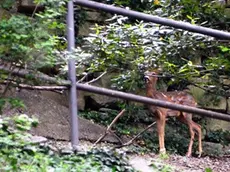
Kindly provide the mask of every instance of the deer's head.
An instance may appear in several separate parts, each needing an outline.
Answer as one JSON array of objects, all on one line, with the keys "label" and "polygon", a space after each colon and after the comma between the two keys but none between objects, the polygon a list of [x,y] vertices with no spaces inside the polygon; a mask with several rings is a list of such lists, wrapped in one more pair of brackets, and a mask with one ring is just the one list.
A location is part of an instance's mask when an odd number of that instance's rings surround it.
[{"label": "deer's head", "polygon": [[158,77],[158,71],[146,71],[144,74],[144,78],[146,83],[148,84],[149,83],[153,83],[157,81]]}]

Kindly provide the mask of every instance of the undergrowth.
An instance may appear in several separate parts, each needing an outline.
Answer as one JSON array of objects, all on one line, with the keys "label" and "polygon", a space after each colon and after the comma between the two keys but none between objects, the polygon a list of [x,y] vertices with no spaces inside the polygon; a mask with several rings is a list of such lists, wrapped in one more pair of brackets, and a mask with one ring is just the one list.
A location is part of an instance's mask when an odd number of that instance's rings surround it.
[{"label": "undergrowth", "polygon": [[[132,109],[130,105],[130,107],[125,107],[126,111],[124,115],[113,125],[112,130],[114,130],[118,136],[125,135],[132,137],[138,133],[146,127],[155,120],[145,109],[138,107],[133,106]],[[165,146],[168,153],[173,154],[185,155],[188,149],[189,142],[190,138],[189,130],[187,125],[180,122],[175,118],[169,118],[166,125],[165,132]],[[151,152],[158,153],[159,149],[158,136],[156,126],[153,126],[152,128],[142,134],[136,141],[137,144],[144,149],[145,152]],[[94,111],[82,112],[80,115],[99,124],[106,126],[108,126],[117,115],[118,115],[119,111],[115,110],[108,109],[104,110],[100,111]],[[230,142],[230,132],[226,131],[219,130],[217,131],[211,131],[203,132],[205,136],[203,141],[211,142],[215,143],[219,143],[223,145],[228,145]],[[194,141],[193,149],[193,154],[195,157],[198,149],[197,135]],[[195,121],[203,126],[202,128],[205,130],[205,126],[203,118],[195,118]]]},{"label": "undergrowth", "polygon": [[224,131],[221,129],[214,131],[207,131],[207,132],[205,136],[205,140],[210,141],[208,142],[218,143],[222,143],[220,144],[228,146],[230,143],[230,132],[228,131]]},{"label": "undergrowth", "polygon": [[[142,109],[135,108],[131,109],[128,109],[126,113],[121,117],[113,127],[117,134],[118,135],[126,135],[133,136],[143,130],[145,126],[146,126],[155,120],[145,111]],[[165,140],[166,148],[169,153],[175,153],[183,155],[186,153],[187,149],[189,135],[188,130],[185,125],[180,123],[179,122],[180,126],[175,120],[171,119],[167,122],[165,136]],[[103,124],[101,125],[108,126],[117,115],[119,111],[112,110],[108,111],[104,112],[93,111],[83,112],[80,113],[81,116],[87,119],[92,120],[96,123]],[[158,151],[158,137],[156,129],[156,126],[152,126],[154,127],[148,131],[144,133],[137,139],[137,143],[141,146],[148,148],[146,150],[157,153]],[[146,124],[139,127],[137,126],[141,123]],[[172,130],[172,126],[176,130]]]},{"label": "undergrowth", "polygon": [[67,155],[63,155],[56,153],[52,151],[46,146],[40,146],[31,142],[29,137],[31,136],[28,132],[32,126],[38,124],[37,120],[29,118],[28,116],[23,114],[24,115],[18,115],[12,118],[4,118],[0,117],[0,171],[18,171],[35,172],[39,171],[44,172],[48,171],[55,172],[85,171],[90,172],[100,171],[111,172],[116,171],[120,172],[127,171],[131,172],[135,170],[127,163],[126,155],[110,150],[102,149],[93,149],[86,152],[79,153],[74,153]]}]

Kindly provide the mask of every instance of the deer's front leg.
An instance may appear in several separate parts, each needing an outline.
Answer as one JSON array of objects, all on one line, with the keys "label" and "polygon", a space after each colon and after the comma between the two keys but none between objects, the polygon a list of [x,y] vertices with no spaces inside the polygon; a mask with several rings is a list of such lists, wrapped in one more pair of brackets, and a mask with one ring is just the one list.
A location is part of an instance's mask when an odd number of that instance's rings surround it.
[{"label": "deer's front leg", "polygon": [[158,133],[159,145],[159,152],[162,153],[166,153],[165,145],[164,141],[165,131],[165,125],[166,117],[164,113],[159,111],[157,113],[157,129]]}]

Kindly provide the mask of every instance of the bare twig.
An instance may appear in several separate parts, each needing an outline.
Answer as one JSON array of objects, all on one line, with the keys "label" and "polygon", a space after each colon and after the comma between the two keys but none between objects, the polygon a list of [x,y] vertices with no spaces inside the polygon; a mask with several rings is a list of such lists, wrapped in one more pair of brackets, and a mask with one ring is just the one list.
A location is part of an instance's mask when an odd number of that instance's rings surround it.
[{"label": "bare twig", "polygon": [[154,122],[148,126],[134,137],[129,141],[121,145],[114,147],[116,148],[120,148],[126,146],[127,146],[133,143],[134,139],[135,140],[146,131],[152,127],[152,126],[156,124],[156,122]]},{"label": "bare twig", "polygon": [[101,75],[94,79],[86,83],[86,84],[90,84],[97,81],[98,80],[102,77],[108,72],[106,71],[104,71]]},{"label": "bare twig", "polygon": [[31,17],[33,18],[36,12],[38,7],[40,4],[41,3],[37,3]]},{"label": "bare twig", "polygon": [[[120,117],[124,114],[125,110],[124,108],[113,120],[109,126],[107,128],[104,134],[95,142],[93,146],[94,146],[100,142],[108,133],[111,133],[111,129],[112,127]],[[120,137],[118,140],[121,142]],[[116,137],[118,138],[117,135]]]},{"label": "bare twig", "polygon": [[88,73],[86,73],[81,79],[76,82],[79,83],[80,83],[84,81],[84,80],[88,75]]},{"label": "bare twig", "polygon": [[110,130],[113,124],[116,123],[117,120],[122,116],[125,111],[125,109],[123,109],[114,119],[110,125],[108,126],[108,130]]}]

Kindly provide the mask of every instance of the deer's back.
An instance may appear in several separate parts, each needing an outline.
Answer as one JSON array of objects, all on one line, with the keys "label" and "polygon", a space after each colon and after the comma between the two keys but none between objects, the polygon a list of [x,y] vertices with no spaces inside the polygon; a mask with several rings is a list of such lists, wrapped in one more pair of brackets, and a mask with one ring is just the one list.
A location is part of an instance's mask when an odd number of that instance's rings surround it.
[{"label": "deer's back", "polygon": [[[160,92],[156,91],[158,92],[154,92],[153,96],[151,96],[152,98],[161,100],[168,101],[172,103],[194,107],[196,107],[197,104],[195,100],[192,95],[191,95],[184,91],[180,91],[164,92]],[[161,108],[162,110],[166,111],[168,117],[169,116],[179,116],[180,114],[180,112],[175,110],[169,109]],[[158,107],[154,106],[150,105],[152,106],[149,106],[150,111],[154,113],[155,115],[155,112]],[[187,115],[191,116],[190,114]]]},{"label": "deer's back", "polygon": [[171,92],[166,92],[164,93],[168,98],[170,102],[178,104],[185,105],[189,106],[196,107],[197,104],[193,96],[188,93],[185,91],[173,91]]}]

